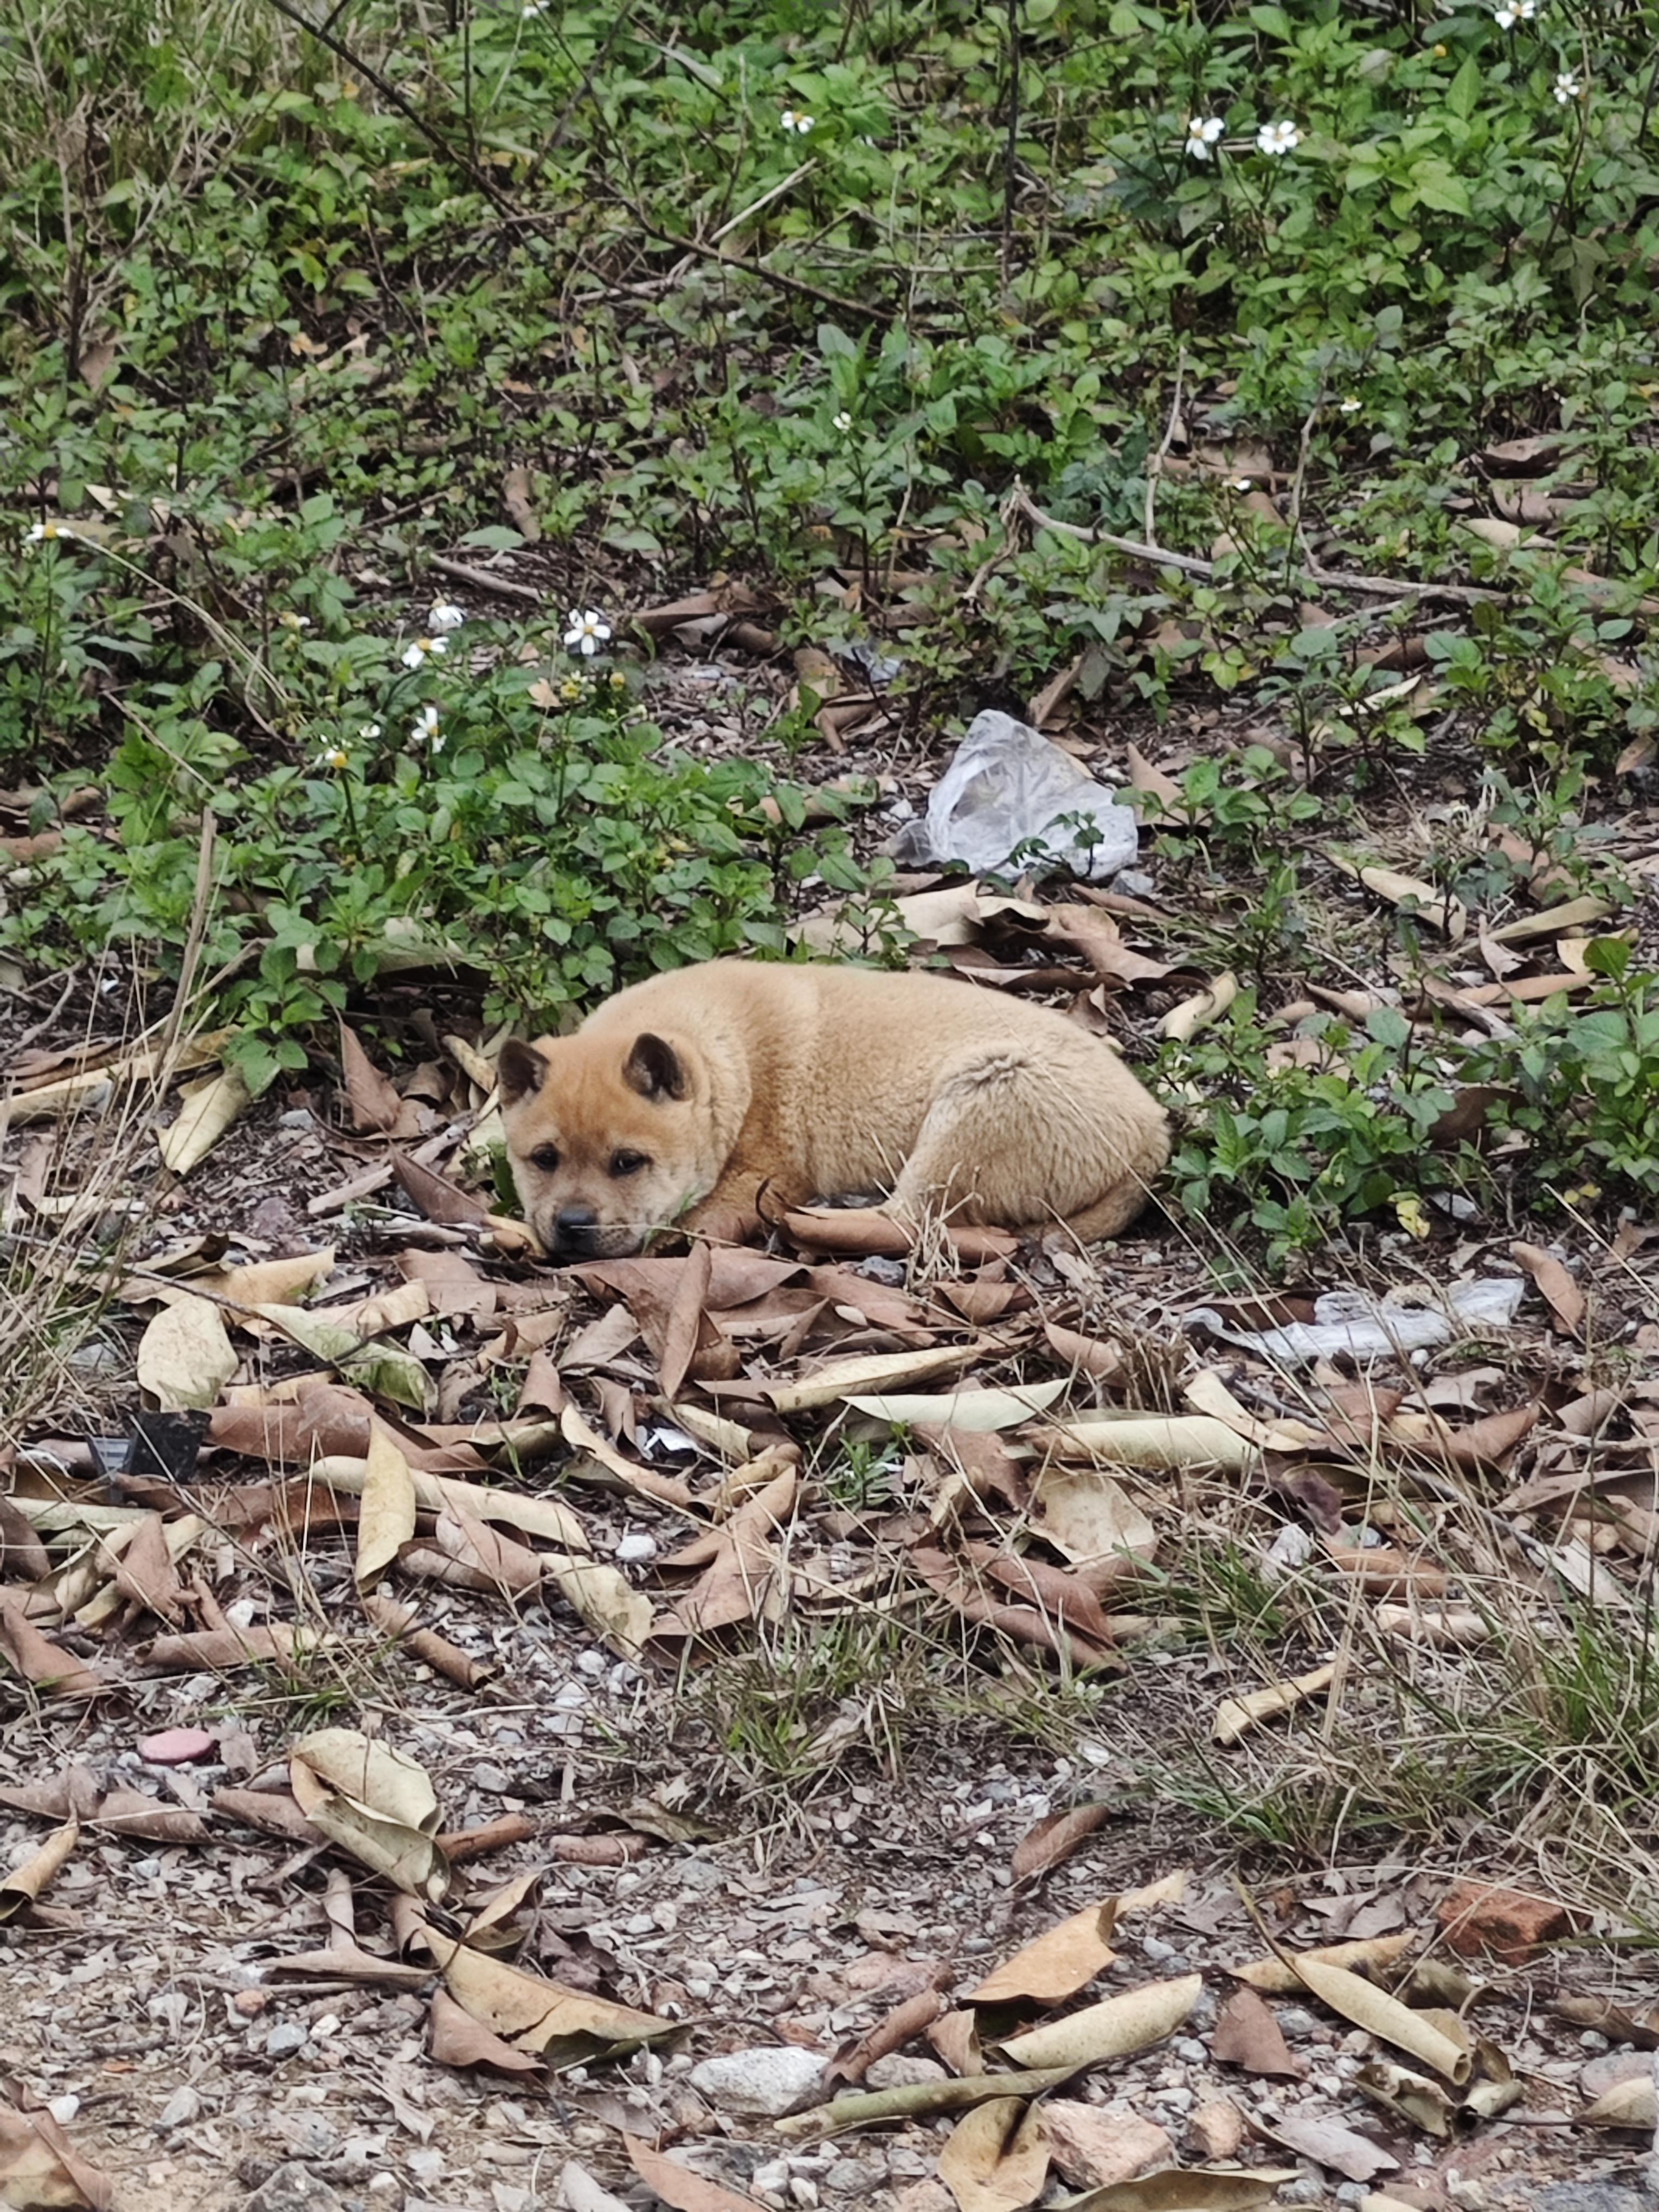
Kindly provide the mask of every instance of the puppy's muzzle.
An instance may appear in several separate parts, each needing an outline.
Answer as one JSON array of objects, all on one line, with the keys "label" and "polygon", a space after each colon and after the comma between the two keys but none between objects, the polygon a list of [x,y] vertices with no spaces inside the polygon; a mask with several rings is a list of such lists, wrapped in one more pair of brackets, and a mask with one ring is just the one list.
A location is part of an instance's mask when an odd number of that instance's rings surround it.
[{"label": "puppy's muzzle", "polygon": [[592,1258],[600,1252],[600,1231],[596,1213],[592,1207],[574,1206],[562,1209],[554,1218],[550,1242],[552,1256],[556,1259]]}]

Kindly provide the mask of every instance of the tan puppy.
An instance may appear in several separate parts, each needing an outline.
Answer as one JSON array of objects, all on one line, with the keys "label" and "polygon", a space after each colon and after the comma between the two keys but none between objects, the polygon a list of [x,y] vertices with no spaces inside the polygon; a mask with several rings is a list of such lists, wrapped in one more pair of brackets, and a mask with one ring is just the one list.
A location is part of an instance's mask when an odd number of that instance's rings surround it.
[{"label": "tan puppy", "polygon": [[547,1251],[561,1259],[633,1254],[655,1231],[674,1226],[735,1242],[775,1215],[816,1199],[890,1190],[887,1211],[912,1224],[931,1206],[963,1222],[1041,1231],[1065,1224],[1080,1240],[1117,1233],[1138,1213],[1170,1148],[1164,1113],[1109,1048],[1052,1011],[939,975],[721,960],[657,976],[608,1000],[571,1036],[503,1045],[498,1070],[508,1152],[525,1212]]}]

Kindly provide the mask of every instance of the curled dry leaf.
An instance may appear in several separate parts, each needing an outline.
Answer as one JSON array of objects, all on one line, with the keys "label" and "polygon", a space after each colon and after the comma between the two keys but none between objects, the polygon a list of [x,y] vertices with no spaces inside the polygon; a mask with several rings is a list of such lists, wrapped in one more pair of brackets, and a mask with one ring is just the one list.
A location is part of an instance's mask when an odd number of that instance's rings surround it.
[{"label": "curled dry leaf", "polygon": [[1229,1970],[1237,1980],[1264,1994],[1297,1994],[1304,1985],[1296,1968],[1298,1962],[1358,1971],[1360,1967],[1382,1968],[1392,1965],[1419,1940],[1413,1933],[1401,1932],[1340,1943],[1301,1953],[1267,1957],[1243,1967]]},{"label": "curled dry leaf", "polygon": [[1461,942],[1468,930],[1468,912],[1462,902],[1449,892],[1438,890],[1425,882],[1388,867],[1362,865],[1352,871],[1364,887],[1442,932],[1454,944]]},{"label": "curled dry leaf", "polygon": [[835,2135],[848,2128],[950,2111],[965,2110],[991,2099],[1035,2098],[1071,2079],[1079,2067],[1069,2063],[1046,2069],[913,2083],[878,2091],[850,2094],[808,2112],[784,2117],[775,2123],[775,2132],[787,2136]]},{"label": "curled dry leaf", "polygon": [[1154,1034],[1164,1041],[1187,1042],[1201,1029],[1215,1022],[1231,1007],[1237,997],[1238,988],[1236,976],[1225,972],[1202,992],[1187,999],[1168,1012],[1158,1023]]},{"label": "curled dry leaf", "polygon": [[221,1310],[204,1298],[181,1294],[162,1307],[146,1326],[137,1354],[137,1381],[163,1412],[210,1408],[237,1370],[238,1358],[230,1344]]},{"label": "curled dry leaf", "polygon": [[1109,1465],[1167,1470],[1212,1467],[1227,1472],[1244,1472],[1257,1457],[1255,1449],[1224,1423],[1206,1415],[1169,1416],[1127,1411],[1078,1415],[1039,1431],[1038,1441],[1048,1444],[1060,1458],[1091,1460]]},{"label": "curled dry leaf", "polygon": [[438,1901],[448,1886],[448,1869],[434,1840],[440,1820],[438,1802],[426,1771],[416,1761],[357,1730],[341,1728],[313,1732],[296,1740],[290,1750],[289,1771],[295,1798],[311,1823],[349,1854],[407,1894]]},{"label": "curled dry leaf", "polygon": [[1168,2168],[1137,2179],[1109,2184],[1070,2200],[1065,2212],[1254,2212],[1254,2208],[1272,2203],[1285,2184],[1301,2179],[1297,2169],[1268,2169],[1246,2173],[1237,2168]]},{"label": "curled dry leaf", "polygon": [[1023,2099],[992,2099],[969,2111],[957,2123],[940,2152],[937,2171],[962,2212],[1021,2212],[1041,2197],[1047,2178],[1050,2155],[1037,2107]]},{"label": "curled dry leaf", "polygon": [[1066,1377],[1012,1389],[965,1389],[945,1395],[847,1393],[845,1402],[857,1411],[896,1425],[952,1429],[977,1433],[992,1433],[1021,1425],[1048,1409],[1070,1388]]},{"label": "curled dry leaf", "polygon": [[1116,1915],[1116,1900],[1109,1899],[1082,1909],[1030,1942],[966,1993],[968,2002],[980,2006],[1024,1999],[1046,2005],[1058,2004],[1078,1994],[1116,1957],[1109,1943]]},{"label": "curled dry leaf", "polygon": [[1191,2011],[1202,1989],[1202,1977],[1194,1974],[1144,1984],[1056,2021],[1005,2040],[1000,2047],[1012,2062],[1020,2066],[1043,2069],[1062,2064],[1076,2069],[1141,2050],[1174,2033]]},{"label": "curled dry leaf", "polygon": [[884,1394],[960,1369],[979,1355],[977,1346],[941,1346],[905,1353],[864,1356],[834,1361],[794,1382],[761,1383],[750,1392],[764,1397],[780,1414],[811,1411],[849,1398],[854,1394]]},{"label": "curled dry leaf", "polygon": [[1329,1688],[1336,1676],[1335,1664],[1329,1662],[1301,1677],[1285,1680],[1242,1696],[1225,1698],[1218,1706],[1212,1729],[1212,1740],[1220,1746],[1231,1746],[1262,1722],[1291,1711],[1297,1704]]},{"label": "curled dry leaf", "polygon": [[204,1083],[186,1090],[179,1115],[169,1127],[159,1133],[157,1142],[163,1164],[173,1175],[182,1177],[189,1173],[221,1139],[252,1099],[240,1070],[231,1066]]},{"label": "curled dry leaf", "polygon": [[561,2068],[649,2045],[678,2033],[676,2024],[530,1973],[475,1950],[422,1923],[422,1936],[440,1967],[450,1993],[472,2017],[520,2050],[539,2053],[552,2067]]},{"label": "curled dry leaf", "polygon": [[79,1822],[73,1819],[48,1836],[38,1849],[0,1878],[0,1923],[5,1923],[37,1899],[73,1853],[80,1836]]},{"label": "curled dry leaf", "polygon": [[354,1129],[390,1133],[397,1127],[404,1103],[393,1085],[374,1066],[356,1033],[343,1020],[338,1025],[342,1068],[344,1078]]},{"label": "curled dry leaf", "polygon": [[396,1559],[401,1548],[415,1534],[417,1509],[413,1475],[407,1462],[382,1423],[372,1419],[357,1532],[355,1574],[359,1589],[370,1586]]},{"label": "curled dry leaf", "polygon": [[1659,2099],[1651,2071],[1614,2084],[1577,2115],[1578,2124],[1616,2128],[1628,2128],[1650,2132],[1659,2124]]},{"label": "curled dry leaf", "polygon": [[27,1618],[21,1606],[10,1591],[0,1589],[0,1657],[23,1679],[45,1695],[84,1698],[103,1695],[110,1686],[95,1670],[52,1642]]},{"label": "curled dry leaf", "polygon": [[823,2081],[826,2088],[861,2081],[870,2066],[931,2028],[945,2010],[945,2001],[936,1986],[916,1992],[896,2006],[863,2035],[836,2054],[824,2068]]},{"label": "curled dry leaf", "polygon": [[1442,2014],[1440,2019],[1451,2021],[1455,2033],[1451,2033],[1346,1969],[1325,1964],[1307,1954],[1286,1954],[1287,1962],[1309,1991],[1350,2022],[1407,2053],[1461,2088],[1469,2080],[1473,2065],[1471,2039],[1453,2015]]},{"label": "curled dry leaf", "polygon": [[1564,1332],[1574,1336],[1581,1334],[1586,1304],[1584,1294],[1563,1262],[1540,1247],[1523,1242],[1511,1243],[1510,1252],[1546,1299]]}]

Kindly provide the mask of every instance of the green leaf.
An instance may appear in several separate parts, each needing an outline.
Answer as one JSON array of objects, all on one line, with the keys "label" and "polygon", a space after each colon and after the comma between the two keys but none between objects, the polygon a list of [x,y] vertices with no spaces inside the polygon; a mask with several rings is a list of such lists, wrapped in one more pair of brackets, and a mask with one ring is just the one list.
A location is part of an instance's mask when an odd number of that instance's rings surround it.
[{"label": "green leaf", "polygon": [[1447,90],[1447,105],[1453,115],[1464,121],[1468,120],[1476,105],[1481,85],[1481,73],[1475,56],[1471,52],[1458,70]]}]

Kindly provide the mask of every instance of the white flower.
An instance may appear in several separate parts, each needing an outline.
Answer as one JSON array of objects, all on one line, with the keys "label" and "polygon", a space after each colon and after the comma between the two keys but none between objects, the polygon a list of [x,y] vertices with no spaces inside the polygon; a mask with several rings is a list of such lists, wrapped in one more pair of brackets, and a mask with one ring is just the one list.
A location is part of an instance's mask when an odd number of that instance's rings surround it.
[{"label": "white flower", "polygon": [[1242,477],[1234,480],[1232,488],[1237,492],[1243,494],[1250,492],[1254,488],[1253,479],[1248,477]]},{"label": "white flower", "polygon": [[1224,133],[1224,119],[1218,115],[1206,118],[1189,118],[1187,124],[1186,153],[1191,158],[1205,161],[1211,158],[1211,149]]},{"label": "white flower", "polygon": [[411,729],[411,740],[416,743],[425,743],[434,754],[441,750],[444,742],[440,728],[441,718],[437,707],[428,703],[422,708]]},{"label": "white flower", "polygon": [[1293,150],[1300,143],[1300,131],[1291,122],[1284,121],[1267,124],[1259,128],[1256,137],[1256,144],[1261,153],[1273,157],[1280,156]]},{"label": "white flower", "polygon": [[849,412],[842,410],[832,419],[832,428],[836,431],[844,434],[851,431],[854,426],[853,417]]},{"label": "white flower", "polygon": [[1572,72],[1565,71],[1558,74],[1554,81],[1553,95],[1558,105],[1569,106],[1578,98],[1583,88],[1579,80]]},{"label": "white flower", "polygon": [[1352,415],[1360,410],[1362,404],[1358,398],[1351,395],[1344,398],[1340,404],[1340,411],[1346,415]]},{"label": "white flower", "polygon": [[562,641],[565,647],[589,657],[596,653],[603,644],[611,639],[612,630],[599,611],[591,610],[582,612],[573,610],[568,615],[569,628]]},{"label": "white flower", "polygon": [[359,741],[366,744],[372,744],[379,741],[382,734],[381,726],[378,722],[370,721],[360,726],[358,734]]},{"label": "white flower", "polygon": [[58,520],[48,520],[33,525],[26,532],[23,542],[27,544],[75,538],[77,533],[67,525]]},{"label": "white flower", "polygon": [[411,641],[402,655],[402,664],[406,669],[414,670],[420,668],[428,657],[445,654],[447,648],[447,638],[441,635],[417,638]]},{"label": "white flower", "polygon": [[349,757],[344,748],[336,745],[323,748],[312,763],[314,771],[343,771],[349,764]]},{"label": "white flower", "polygon": [[1534,21],[1537,15],[1537,0],[1504,0],[1504,3],[1495,8],[1494,19],[1499,27],[1507,31],[1517,23]]},{"label": "white flower", "polygon": [[428,611],[428,623],[432,633],[438,634],[452,631],[462,626],[465,619],[464,609],[455,604],[439,601],[434,603]]},{"label": "white flower", "polygon": [[277,617],[279,625],[291,631],[298,632],[313,627],[310,618],[292,611],[283,611]]},{"label": "white flower", "polygon": [[780,118],[781,126],[786,133],[809,134],[813,127],[813,118],[805,113],[787,108],[781,112]]},{"label": "white flower", "polygon": [[525,4],[521,5],[520,13],[522,20],[530,20],[539,16],[544,13],[551,0],[525,0]]}]

